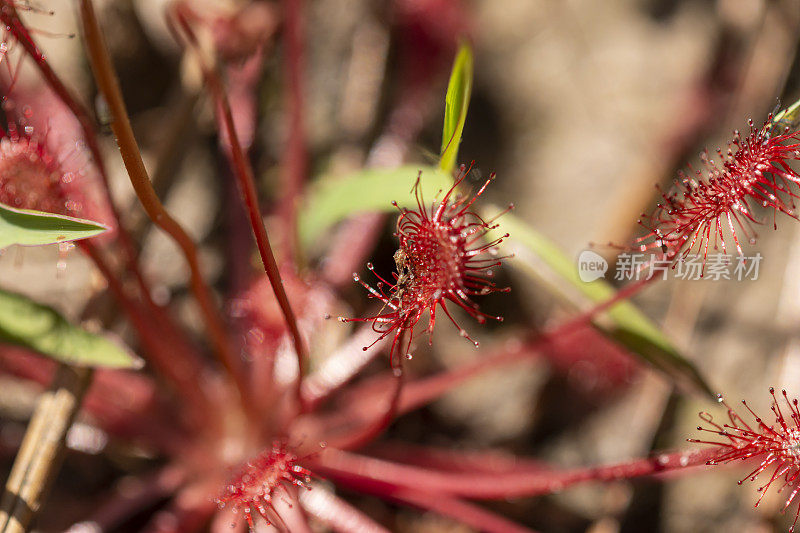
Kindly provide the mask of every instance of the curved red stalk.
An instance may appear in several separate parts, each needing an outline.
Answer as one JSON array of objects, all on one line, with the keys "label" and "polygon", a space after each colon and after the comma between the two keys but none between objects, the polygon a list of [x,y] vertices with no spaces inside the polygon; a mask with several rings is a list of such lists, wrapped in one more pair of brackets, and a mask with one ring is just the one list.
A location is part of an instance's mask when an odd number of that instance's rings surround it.
[{"label": "curved red stalk", "polygon": [[317,456],[309,458],[308,463],[318,473],[338,482],[352,482],[367,485],[371,483],[392,488],[403,487],[408,489],[447,494],[472,499],[502,499],[537,496],[557,492],[576,484],[585,482],[622,480],[651,475],[702,465],[719,453],[720,448],[677,452],[618,464],[562,470],[478,473],[446,472],[394,463],[329,448]]},{"label": "curved red stalk", "polygon": [[176,3],[171,10],[168,19],[171,28],[180,41],[192,49],[198,61],[208,88],[215,102],[220,134],[226,137],[230,145],[229,155],[254,235],[263,265],[292,337],[299,365],[296,393],[298,401],[302,401],[300,392],[308,358],[306,348],[299,331],[296,318],[283,286],[280,273],[272,250],[266,228],[260,212],[252,169],[239,141],[226,95],[221,81],[214,67],[208,64],[189,22],[193,15],[190,9],[184,4]]},{"label": "curved red stalk", "polygon": [[183,228],[164,208],[154,190],[143,161],[130,122],[116,75],[99,27],[91,0],[80,0],[80,12],[89,58],[98,88],[106,100],[112,119],[111,127],[117,139],[117,143],[132,185],[140,202],[152,221],[169,235],[181,250],[190,268],[190,287],[200,308],[207,331],[218,359],[238,388],[245,411],[252,410],[247,398],[250,391],[236,355],[232,351],[224,323],[214,302],[212,294],[201,273],[197,246]]}]

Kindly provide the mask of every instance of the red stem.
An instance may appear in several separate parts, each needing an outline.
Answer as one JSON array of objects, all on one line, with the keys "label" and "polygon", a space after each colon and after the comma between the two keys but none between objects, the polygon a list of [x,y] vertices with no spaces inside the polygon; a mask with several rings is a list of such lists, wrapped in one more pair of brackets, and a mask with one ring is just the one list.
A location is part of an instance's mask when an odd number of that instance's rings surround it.
[{"label": "red stem", "polygon": [[407,489],[393,492],[388,496],[392,499],[424,509],[432,511],[473,527],[478,530],[490,533],[536,533],[531,529],[520,525],[502,516],[487,510],[479,506],[456,498],[423,492],[418,490]]},{"label": "red stem", "polygon": [[371,482],[379,485],[448,494],[473,499],[500,499],[529,497],[552,493],[582,482],[598,481],[605,482],[645,476],[702,465],[712,458],[719,455],[721,448],[716,447],[660,455],[618,464],[565,470],[478,473],[446,472],[394,463],[329,448],[322,453],[307,460],[311,469],[336,481],[363,483]]},{"label": "red stem", "polygon": [[132,128],[116,75],[99,27],[91,0],[80,0],[80,12],[88,54],[97,85],[107,104],[113,120],[111,126],[132,185],[141,203],[151,220],[171,237],[181,249],[190,268],[190,287],[199,305],[204,322],[218,358],[238,388],[245,409],[249,410],[247,381],[239,365],[240,361],[231,348],[223,319],[215,305],[212,294],[201,273],[197,247],[181,225],[165,210],[153,188],[142,159]]},{"label": "red stem", "polygon": [[283,40],[285,48],[285,59],[284,64],[287,83],[286,88],[288,95],[288,138],[283,165],[285,193],[283,197],[282,210],[287,230],[286,244],[291,256],[296,252],[297,243],[296,220],[297,206],[307,172],[307,162],[308,158],[304,126],[304,85],[303,81],[304,59],[303,16],[303,0],[284,0],[284,17]]},{"label": "red stem", "polygon": [[193,352],[162,328],[163,322],[158,317],[146,313],[136,301],[131,298],[98,249],[88,240],[77,241],[78,246],[89,256],[108,283],[109,288],[135,328],[150,362],[162,376],[168,380],[185,400],[191,411],[190,418],[194,425],[201,425],[207,419],[211,403],[203,387],[198,386],[203,382],[201,374],[203,365]]},{"label": "red stem", "polygon": [[229,157],[242,194],[242,198],[265,270],[291,335],[297,356],[299,369],[296,387],[296,397],[301,400],[300,392],[307,359],[307,352],[298,327],[296,318],[286,294],[263,220],[261,216],[252,168],[240,144],[225,91],[220,78],[214,66],[208,64],[197,39],[188,21],[191,16],[190,9],[182,4],[175,4],[170,13],[169,21],[171,28],[180,41],[189,46],[195,52],[207,86],[215,102],[220,131],[230,144]]},{"label": "red stem", "polygon": [[417,445],[400,442],[384,441],[377,445],[369,448],[369,453],[376,458],[418,467],[443,471],[456,472],[505,473],[524,470],[530,472],[542,471],[551,469],[550,465],[543,461],[528,459],[522,459],[507,451],[481,450],[464,450]]}]

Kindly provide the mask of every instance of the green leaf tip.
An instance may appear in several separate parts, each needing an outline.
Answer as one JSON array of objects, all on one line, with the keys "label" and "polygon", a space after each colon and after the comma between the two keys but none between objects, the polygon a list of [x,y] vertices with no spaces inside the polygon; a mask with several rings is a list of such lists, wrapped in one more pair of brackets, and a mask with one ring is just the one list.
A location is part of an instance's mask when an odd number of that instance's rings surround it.
[{"label": "green leaf tip", "polygon": [[30,210],[16,209],[0,203],[0,249],[13,245],[33,246],[67,242],[93,237],[109,230],[105,225],[94,222],[63,215]]},{"label": "green leaf tip", "polygon": [[455,59],[451,73],[445,98],[445,108],[440,161],[439,168],[446,173],[451,173],[455,167],[468,109],[473,81],[474,58],[471,46],[464,41],[460,46]]}]

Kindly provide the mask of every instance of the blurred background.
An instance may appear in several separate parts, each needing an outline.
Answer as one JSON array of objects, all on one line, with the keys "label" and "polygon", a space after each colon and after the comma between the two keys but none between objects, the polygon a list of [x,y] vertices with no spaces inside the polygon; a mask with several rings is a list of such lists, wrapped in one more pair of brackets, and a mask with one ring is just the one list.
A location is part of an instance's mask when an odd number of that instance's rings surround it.
[{"label": "blurred background", "polygon": [[[800,4],[793,0],[517,0],[490,1],[404,0],[390,1],[320,0],[305,3],[304,123],[307,136],[309,182],[320,176],[344,176],[362,167],[431,162],[439,149],[446,79],[461,35],[472,41],[475,53],[475,82],[460,155],[462,161],[476,160],[476,180],[494,170],[499,176],[485,195],[496,204],[515,203],[517,214],[573,257],[590,247],[613,262],[617,250],[604,243],[626,244],[642,232],[635,221],[659,201],[654,185],[668,186],[678,169],[697,163],[700,150],[724,148],[734,129],[747,130],[748,118],[760,125],[779,102],[785,106],[800,98]],[[425,409],[399,419],[391,434],[408,441],[469,449],[492,446],[564,466],[592,465],[644,456],[652,451],[692,447],[698,411],[718,409],[702,397],[677,390],[657,371],[629,360],[618,349],[577,342],[533,363],[486,374]],[[225,161],[217,147],[210,105],[197,93],[198,75],[185,67],[163,20],[164,0],[105,0],[97,4],[145,159],[161,170],[153,179],[168,208],[201,243],[206,272],[223,295],[236,285],[236,266],[225,263],[226,229],[237,223],[230,207],[236,193],[226,181]],[[770,212],[756,242],[745,251],[764,255],[758,281],[668,281],[655,284],[634,300],[732,404],[745,397],[757,412],[769,414],[769,385],[800,395],[800,226],[784,215],[773,232]],[[779,515],[784,495],[769,494],[756,510],[757,484],[736,485],[745,470],[721,467],[697,470],[665,479],[581,486],[553,496],[492,504],[493,509],[541,531],[611,533],[618,532],[785,531],[795,514]],[[278,4],[254,3],[233,29],[219,28],[220,42],[229,44],[231,97],[253,158],[267,213],[276,210],[286,135],[287,114]],[[89,299],[98,281],[80,254],[49,249],[8,250],[0,260],[0,282],[75,315]],[[547,289],[517,272],[512,258],[501,277],[513,287],[512,294],[487,297],[481,307],[505,316],[503,327],[463,323],[488,351],[564,320],[568,311]],[[155,281],[161,301],[172,301],[189,324],[199,324],[186,290],[187,273],[173,244],[145,224],[110,136],[105,139],[118,199],[129,224],[139,228],[146,273]],[[142,466],[118,449],[106,454],[71,452],[40,523],[43,530],[62,529],[87,501]],[[82,95],[95,95],[81,42],[70,1],[40,0],[52,16],[31,12],[28,18],[50,63]],[[6,376],[0,382],[0,472],[8,469],[37,391]],[[433,348],[422,342],[410,366],[419,373],[478,357],[452,328],[441,327]],[[328,280],[352,309],[364,309],[364,292],[348,278],[352,269],[326,263],[324,249],[314,249],[304,256],[305,274]],[[360,507],[395,515],[396,530],[412,532],[468,531],[448,521],[353,495]],[[395,247],[389,222],[368,259],[388,270]],[[242,63],[237,57],[253,40],[261,46],[257,59]],[[241,9],[244,4],[208,2],[208,13]],[[121,320],[116,327],[123,336],[130,334]]]}]

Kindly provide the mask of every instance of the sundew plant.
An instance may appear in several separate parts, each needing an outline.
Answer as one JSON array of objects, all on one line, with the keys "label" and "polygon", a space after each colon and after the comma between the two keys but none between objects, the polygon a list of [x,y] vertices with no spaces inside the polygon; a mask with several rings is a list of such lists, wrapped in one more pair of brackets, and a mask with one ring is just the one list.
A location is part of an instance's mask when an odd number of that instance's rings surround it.
[{"label": "sundew plant", "polygon": [[[605,63],[601,54],[548,78],[547,61],[571,46],[554,28],[582,28],[590,44],[600,26],[646,26],[652,37],[701,15],[693,2],[651,2],[528,9],[432,0],[381,3],[296,0],[208,3],[193,0],[47,3],[0,0],[0,455],[5,486],[0,502],[0,532],[197,531],[379,532],[384,531],[795,531],[800,515],[799,286],[800,116],[795,49],[800,29],[800,6],[775,2],[747,8],[725,1],[702,15],[720,25],[718,42],[709,48],[707,65],[629,118],[620,103],[604,107],[621,78],[593,84],[582,120],[569,105],[528,110],[524,98],[571,98],[569,91],[536,92],[566,73],[572,88]],[[529,22],[546,37],[514,46]],[[636,175],[602,181],[623,166]]]}]

